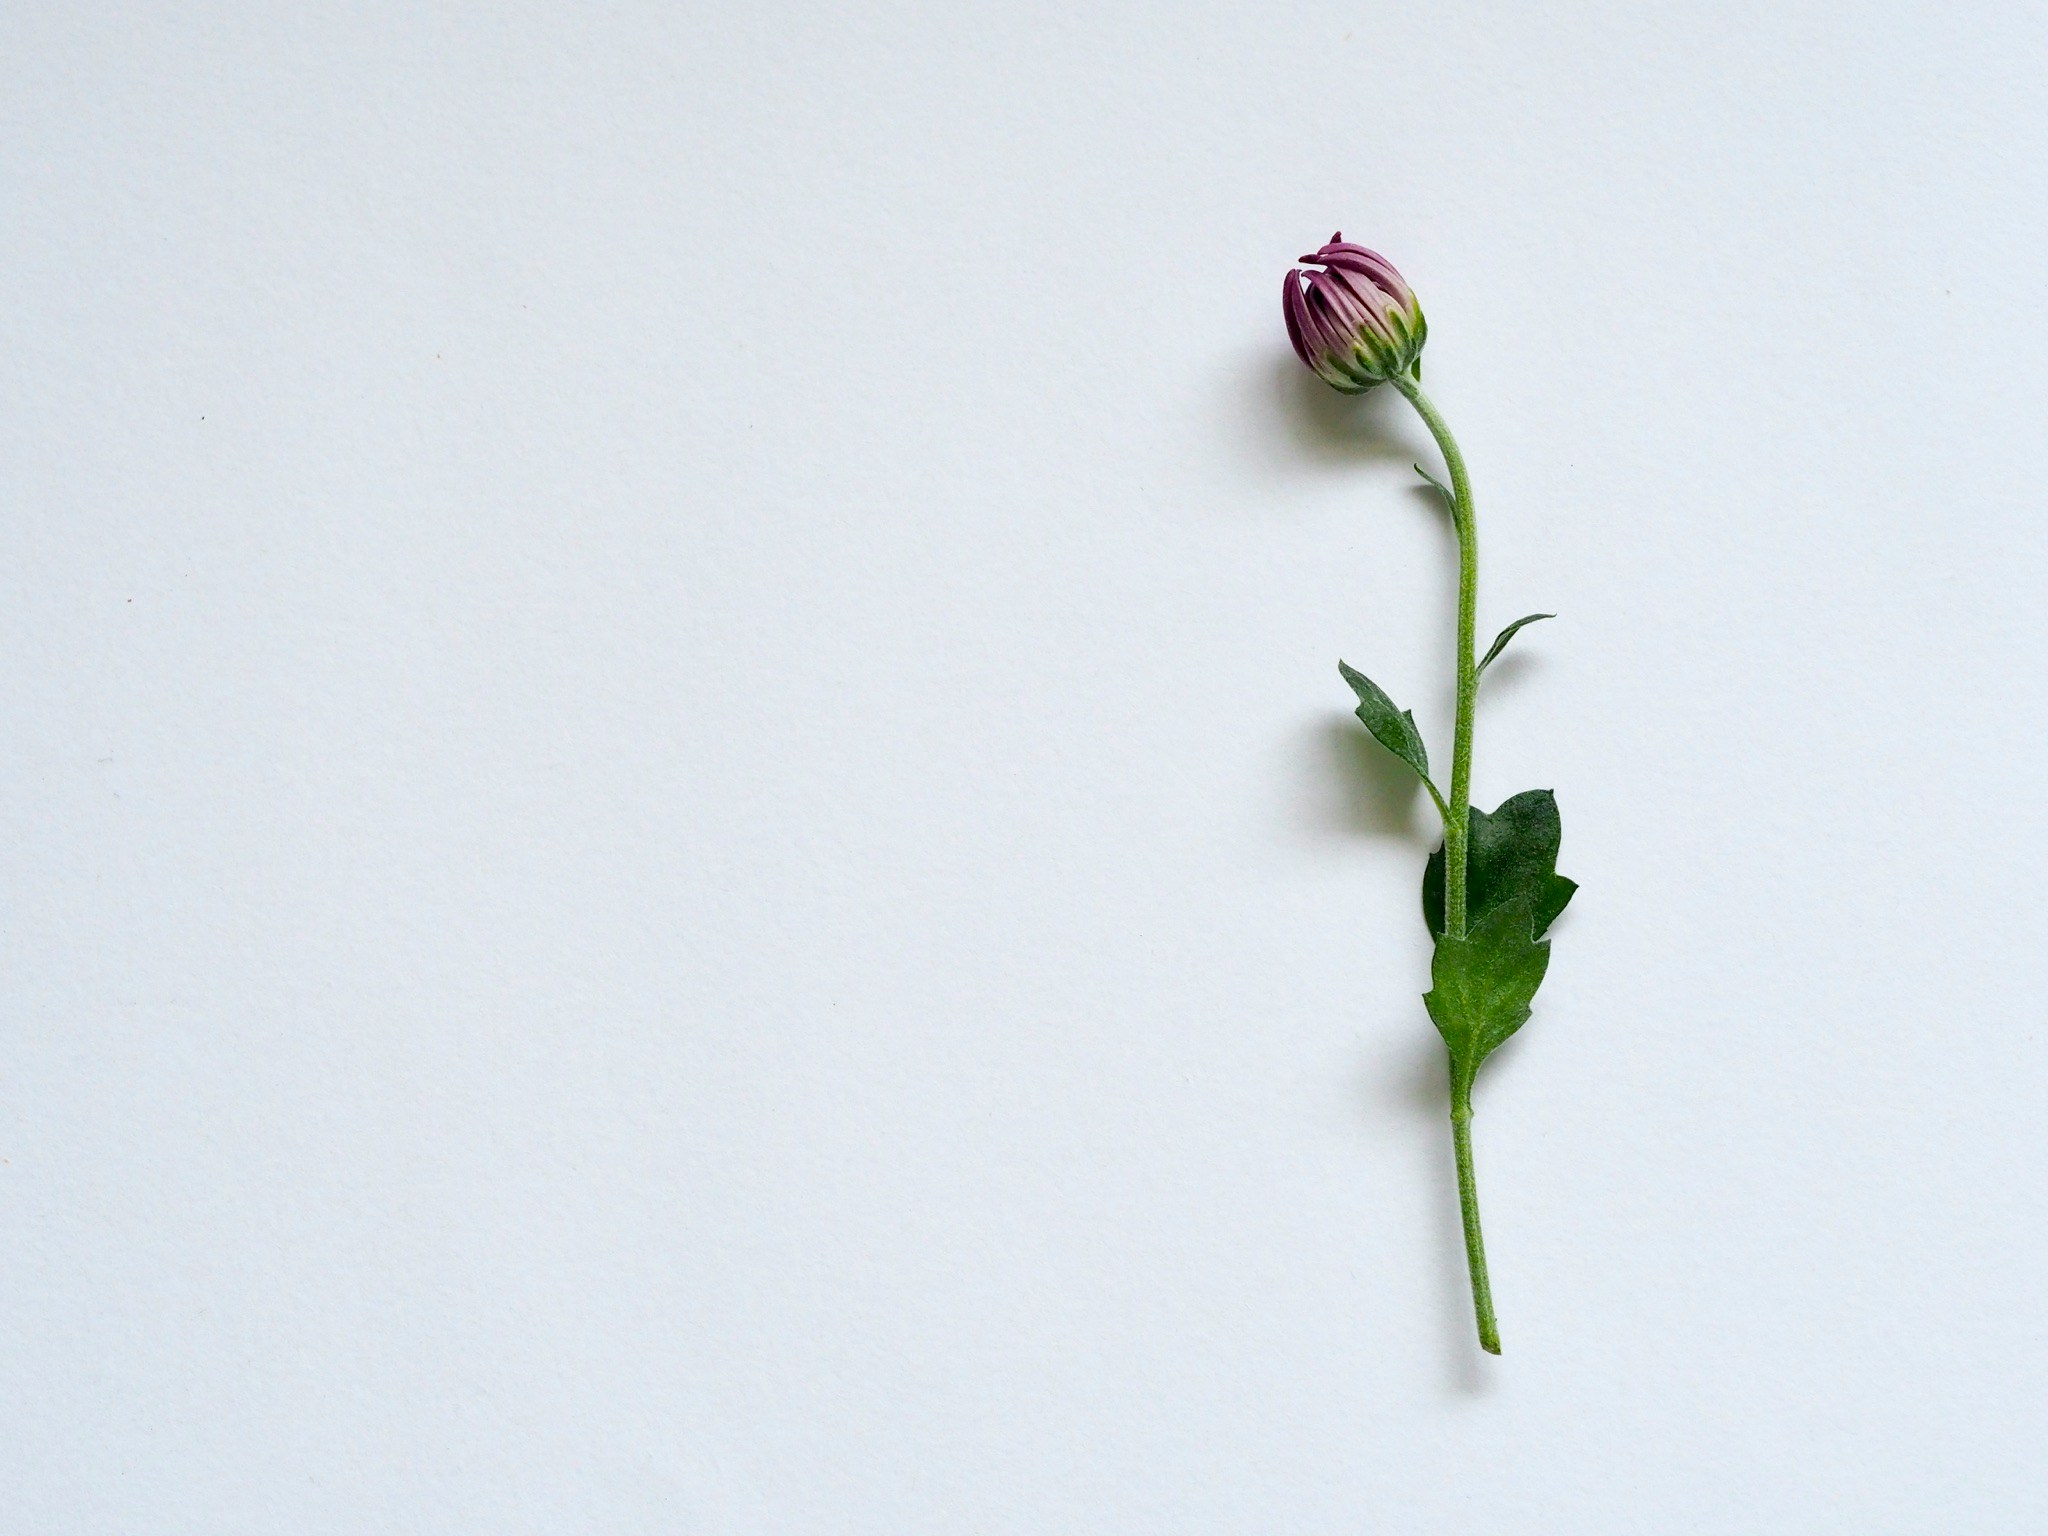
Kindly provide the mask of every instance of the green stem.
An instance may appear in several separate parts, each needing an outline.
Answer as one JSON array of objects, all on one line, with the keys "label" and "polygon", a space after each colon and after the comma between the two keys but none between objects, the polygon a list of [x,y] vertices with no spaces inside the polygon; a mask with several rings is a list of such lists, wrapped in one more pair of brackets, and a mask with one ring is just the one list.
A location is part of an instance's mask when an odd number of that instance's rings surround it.
[{"label": "green stem", "polygon": [[1497,1323],[1493,1307],[1478,1206],[1470,1127],[1472,1115],[1469,1085],[1453,1084],[1452,1124],[1457,1167],[1461,1213],[1477,1328],[1482,1349],[1497,1356],[1501,1353]]},{"label": "green stem", "polygon": [[[1464,460],[1446,421],[1413,378],[1401,374],[1392,381],[1429,428],[1446,462],[1452,493],[1452,512],[1459,545],[1459,590],[1456,656],[1456,707],[1449,801],[1443,806],[1445,830],[1445,934],[1459,940],[1466,935],[1470,780],[1478,677],[1475,663],[1478,562],[1476,527],[1470,483]],[[1471,1142],[1471,1081],[1452,1063],[1451,1114],[1464,1236],[1480,1344],[1488,1353],[1501,1353],[1479,1214]]]},{"label": "green stem", "polygon": [[1478,553],[1472,494],[1464,460],[1446,421],[1413,379],[1401,374],[1392,381],[1418,412],[1436,440],[1448,469],[1453,497],[1453,517],[1459,544],[1460,565],[1456,665],[1456,706],[1451,779],[1445,813],[1445,929],[1448,937],[1463,938],[1467,927],[1467,845],[1477,674],[1475,662]]}]

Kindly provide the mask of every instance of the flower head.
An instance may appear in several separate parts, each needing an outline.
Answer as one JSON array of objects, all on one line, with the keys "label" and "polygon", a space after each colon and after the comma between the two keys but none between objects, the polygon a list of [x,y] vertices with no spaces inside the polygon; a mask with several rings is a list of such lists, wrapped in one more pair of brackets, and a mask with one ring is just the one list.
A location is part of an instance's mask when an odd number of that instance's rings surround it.
[{"label": "flower head", "polygon": [[1332,387],[1347,393],[1359,393],[1417,367],[1427,327],[1419,303],[1397,270],[1384,257],[1360,245],[1344,242],[1340,233],[1319,250],[1298,260],[1320,270],[1289,269],[1283,284],[1283,308],[1290,339],[1301,361]]}]

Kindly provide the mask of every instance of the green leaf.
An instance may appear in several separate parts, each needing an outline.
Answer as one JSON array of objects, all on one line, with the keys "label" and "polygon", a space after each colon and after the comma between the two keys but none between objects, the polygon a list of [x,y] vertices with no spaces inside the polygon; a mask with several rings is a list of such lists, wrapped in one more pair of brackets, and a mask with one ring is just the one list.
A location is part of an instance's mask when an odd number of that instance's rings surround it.
[{"label": "green leaf", "polygon": [[[1540,939],[1577,890],[1575,882],[1554,873],[1561,840],[1561,821],[1551,790],[1531,790],[1512,797],[1489,815],[1475,806],[1469,807],[1467,859],[1467,931],[1478,927],[1494,910],[1521,897],[1527,899],[1533,936]],[[1431,934],[1441,939],[1445,930],[1445,852],[1440,844],[1426,865],[1422,894],[1425,918]]]},{"label": "green leaf", "polygon": [[1503,650],[1516,633],[1530,623],[1555,617],[1555,614],[1540,613],[1524,616],[1505,627],[1497,636],[1476,669],[1476,673],[1482,674],[1486,668]]},{"label": "green leaf", "polygon": [[1418,463],[1412,466],[1417,474],[1441,495],[1447,508],[1455,514],[1455,498],[1452,490],[1440,481]]},{"label": "green leaf", "polygon": [[1372,681],[1340,660],[1340,674],[1360,699],[1355,713],[1379,743],[1413,769],[1434,794],[1434,786],[1430,782],[1425,745],[1411,713],[1397,709],[1389,697]]},{"label": "green leaf", "polygon": [[1451,1055],[1454,1093],[1468,1090],[1481,1062],[1529,1019],[1532,1000],[1546,973],[1551,945],[1534,937],[1531,908],[1525,895],[1499,905],[1463,939],[1439,938],[1433,960],[1431,990],[1423,1000]]}]

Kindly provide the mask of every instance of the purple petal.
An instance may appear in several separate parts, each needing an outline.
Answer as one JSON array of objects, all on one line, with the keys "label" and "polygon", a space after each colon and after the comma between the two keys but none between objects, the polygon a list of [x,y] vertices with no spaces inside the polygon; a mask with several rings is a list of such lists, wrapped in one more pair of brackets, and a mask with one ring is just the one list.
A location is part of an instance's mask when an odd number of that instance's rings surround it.
[{"label": "purple petal", "polygon": [[1289,269],[1283,276],[1283,311],[1290,340],[1297,355],[1305,365],[1313,368],[1315,364],[1304,336],[1302,313],[1304,306],[1301,290],[1302,273],[1295,269]]},{"label": "purple petal", "polygon": [[1406,307],[1413,304],[1413,294],[1396,268],[1381,255],[1361,246],[1347,245],[1339,249],[1327,249],[1319,255],[1323,265],[1362,276],[1375,286],[1392,297],[1397,304]]}]

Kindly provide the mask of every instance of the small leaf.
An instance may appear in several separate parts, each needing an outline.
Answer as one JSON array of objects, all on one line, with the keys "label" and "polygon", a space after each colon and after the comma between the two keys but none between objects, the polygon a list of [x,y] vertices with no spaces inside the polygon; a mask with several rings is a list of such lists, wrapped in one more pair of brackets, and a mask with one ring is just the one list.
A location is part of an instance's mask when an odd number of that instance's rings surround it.
[{"label": "small leaf", "polygon": [[1430,783],[1425,745],[1411,713],[1398,710],[1389,697],[1372,681],[1340,660],[1340,674],[1358,696],[1357,715],[1378,742],[1413,769],[1426,785]]},{"label": "small leaf", "polygon": [[1541,620],[1555,617],[1555,614],[1539,613],[1525,616],[1505,627],[1497,636],[1475,670],[1476,674],[1482,674],[1490,663],[1496,659],[1516,633],[1528,624]]},{"label": "small leaf", "polygon": [[1447,508],[1455,514],[1456,504],[1453,492],[1446,486],[1418,463],[1412,466],[1417,474],[1441,495]]},{"label": "small leaf", "polygon": [[1551,946],[1533,935],[1531,908],[1525,896],[1499,905],[1463,939],[1440,938],[1433,958],[1431,991],[1425,995],[1424,1002],[1451,1055],[1454,1094],[1460,1085],[1468,1091],[1481,1062],[1529,1019],[1533,998],[1546,974]]},{"label": "small leaf", "polygon": [[[1551,791],[1533,789],[1510,798],[1489,815],[1475,806],[1469,808],[1467,856],[1467,929],[1477,928],[1498,906],[1526,897],[1532,921],[1532,936],[1540,939],[1577,890],[1576,883],[1554,872],[1561,839],[1561,820]],[[1440,844],[1426,865],[1422,895],[1426,922],[1432,935],[1441,938],[1445,930],[1445,851]]]}]

